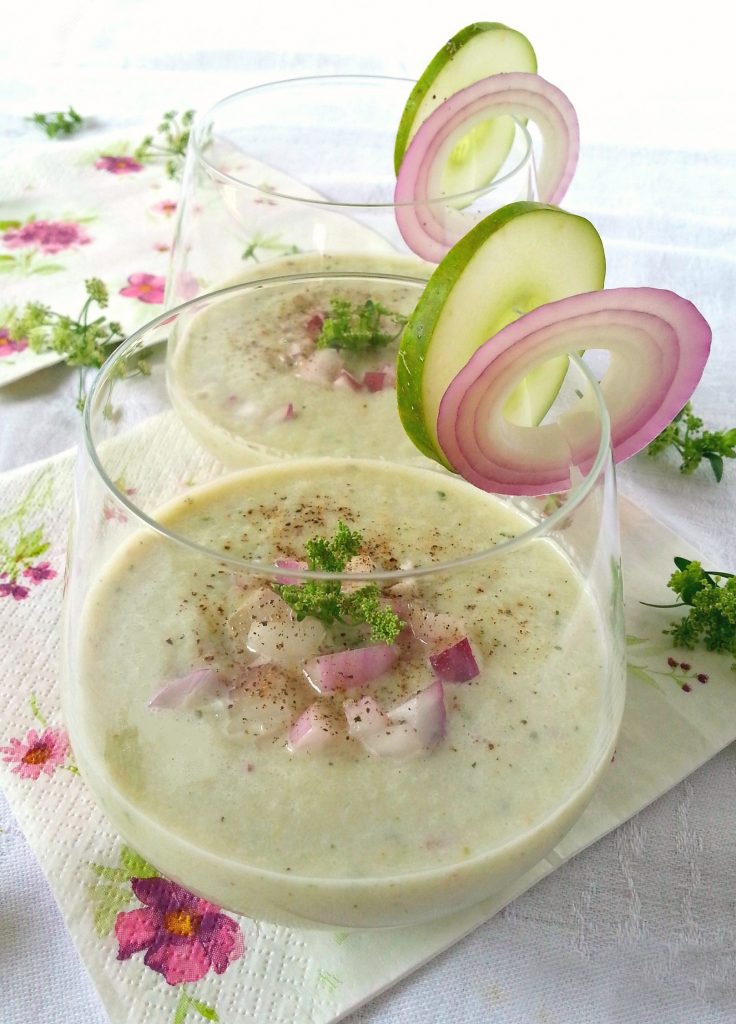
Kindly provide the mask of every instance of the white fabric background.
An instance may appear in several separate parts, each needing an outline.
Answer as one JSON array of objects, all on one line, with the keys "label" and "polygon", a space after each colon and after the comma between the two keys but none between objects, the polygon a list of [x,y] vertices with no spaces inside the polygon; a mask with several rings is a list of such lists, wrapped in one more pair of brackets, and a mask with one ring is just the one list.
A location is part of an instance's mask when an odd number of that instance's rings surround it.
[{"label": "white fabric background", "polygon": [[[203,107],[223,94],[257,81],[328,70],[416,74],[445,38],[474,18],[502,20],[526,33],[536,46],[542,73],[568,91],[580,114],[583,148],[578,176],[565,205],[595,215],[605,240],[632,239],[644,246],[707,250],[736,261],[736,131],[733,127],[732,17],[709,0],[683,17],[674,5],[620,2],[607,8],[587,3],[503,3],[404,4],[275,3],[268,8],[210,0],[199,14],[169,0],[69,0],[65,5],[41,0],[17,9],[3,5],[0,63],[0,133],[6,158],[37,144],[36,131],[21,120],[28,113],[72,105],[108,128],[154,123],[165,108]],[[618,1024],[731,1024],[736,1018],[736,747],[731,747],[648,810],[544,881],[478,932],[353,1016],[351,1024],[396,1024],[400,1021],[482,1024],[571,1024],[596,1020]],[[29,1024],[42,1016],[71,1024],[104,1024],[104,1017],[33,857],[0,796],[0,1016],[1,1024]],[[727,466],[727,481],[716,488],[705,474],[682,480],[672,464],[637,460],[622,470],[621,488],[699,547],[719,568],[736,569],[736,466]],[[71,374],[53,367],[0,392],[0,470],[44,457],[75,443],[78,426]],[[724,337],[716,370],[700,386],[697,405],[710,424],[736,424],[736,341]]]}]

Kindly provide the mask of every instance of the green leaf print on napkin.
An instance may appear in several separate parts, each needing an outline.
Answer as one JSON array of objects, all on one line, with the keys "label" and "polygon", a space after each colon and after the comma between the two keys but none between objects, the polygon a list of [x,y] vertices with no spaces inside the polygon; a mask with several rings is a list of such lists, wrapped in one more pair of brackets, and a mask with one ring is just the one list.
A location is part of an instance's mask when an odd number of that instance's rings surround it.
[{"label": "green leaf print on napkin", "polygon": [[38,558],[47,551],[50,545],[45,539],[43,526],[30,526],[28,522],[31,515],[48,502],[51,495],[51,477],[42,473],[31,486],[19,504],[0,516],[0,598],[11,598],[16,601],[26,600],[34,587],[58,575],[48,561],[37,562]]},{"label": "green leaf print on napkin", "polygon": [[219,1024],[220,1018],[215,1009],[215,1008],[189,995],[183,987],[179,999],[175,1012],[172,1024],[183,1024],[187,1017],[190,1010],[194,1010],[202,1019]]},{"label": "green leaf print on napkin", "polygon": [[130,905],[136,899],[129,883],[132,877],[142,878],[159,877],[156,869],[132,849],[122,845],[119,856],[119,867],[112,867],[92,862],[89,866],[96,879],[88,888],[92,902],[95,933],[101,938],[112,933],[118,913]]}]

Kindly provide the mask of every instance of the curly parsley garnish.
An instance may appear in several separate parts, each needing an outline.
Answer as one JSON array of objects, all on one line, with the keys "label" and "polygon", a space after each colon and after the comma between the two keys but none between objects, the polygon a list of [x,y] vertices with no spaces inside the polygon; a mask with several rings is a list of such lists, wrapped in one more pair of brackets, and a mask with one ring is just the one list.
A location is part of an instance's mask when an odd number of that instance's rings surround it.
[{"label": "curly parsley garnish", "polygon": [[[688,606],[692,610],[678,622],[671,623],[671,629],[664,631],[672,636],[676,645],[691,649],[699,642],[703,642],[708,650],[729,653],[736,659],[736,576],[730,573],[703,569],[700,562],[679,557],[674,558],[678,570],[672,574],[667,586],[682,600],[670,605],[648,605],[652,607],[670,608]],[[736,672],[736,660],[731,667]]]},{"label": "curly parsley garnish", "polygon": [[[309,615],[328,625],[336,622],[353,626],[365,624],[371,627],[370,639],[374,642],[394,643],[404,624],[391,609],[381,605],[379,588],[374,584],[368,584],[355,591],[343,592],[340,581],[332,580],[307,581],[300,585],[272,583],[273,588],[294,611],[299,622]],[[333,539],[315,538],[306,542],[307,565],[310,570],[339,573],[344,571],[350,559],[359,553],[362,541],[361,534],[350,529],[340,520]]]},{"label": "curly parsley garnish", "polygon": [[693,473],[703,459],[707,459],[718,483],[722,479],[724,467],[724,458],[736,458],[736,427],[726,431],[711,431],[703,430],[703,420],[693,414],[691,403],[689,401],[673,420],[647,447],[648,454],[654,457],[672,445],[681,457],[680,472],[686,475]]},{"label": "curly parsley garnish", "polygon": [[[403,314],[393,312],[380,303],[369,298],[360,305],[354,305],[348,300],[337,298],[331,298],[331,312],[326,316],[320,333],[314,341],[317,348],[331,348],[362,352],[384,347],[397,339],[407,319]],[[399,329],[393,331],[387,330],[385,325],[387,321]]]},{"label": "curly parsley garnish", "polygon": [[69,136],[81,128],[84,119],[70,106],[67,112],[57,111],[42,113],[37,112],[27,119],[44,130],[49,139],[62,135]]},{"label": "curly parsley garnish", "polygon": [[177,111],[173,110],[164,113],[158,126],[156,135],[146,135],[134,153],[135,159],[149,163],[161,160],[165,160],[165,169],[168,177],[174,179],[178,176],[183,166],[183,162],[189,140],[191,127],[195,114],[194,110],[188,110],[183,113],[179,123]]},{"label": "curly parsley garnish", "polygon": [[[108,302],[108,291],[103,282],[95,277],[84,281],[87,297],[77,318],[55,312],[45,305],[33,302],[28,304],[20,314],[13,314],[7,321],[8,332],[14,337],[26,338],[31,349],[38,353],[54,353],[62,357],[68,366],[80,368],[77,404],[79,411],[83,409],[86,397],[85,372],[88,368],[99,368],[114,349],[118,346],[125,336],[121,325],[102,316],[90,319],[93,304],[104,310]],[[139,361],[137,368],[143,372],[147,369],[143,361]]]}]

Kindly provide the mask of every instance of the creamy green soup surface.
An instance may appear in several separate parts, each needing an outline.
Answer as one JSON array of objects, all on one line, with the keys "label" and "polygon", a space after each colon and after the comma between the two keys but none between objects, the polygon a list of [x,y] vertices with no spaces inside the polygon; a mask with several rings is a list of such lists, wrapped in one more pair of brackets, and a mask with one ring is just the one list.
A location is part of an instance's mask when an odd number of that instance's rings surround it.
[{"label": "creamy green soup surface", "polygon": [[[503,502],[443,473],[374,460],[298,459],[240,471],[189,492],[159,512],[162,525],[213,552],[211,556],[143,529],[125,541],[89,593],[80,627],[78,671],[67,711],[81,768],[122,833],[162,871],[229,908],[279,920],[307,919],[338,924],[395,924],[434,916],[480,899],[544,855],[580,812],[609,757],[613,736],[606,696],[610,667],[597,607],[570,561],[547,539],[534,540],[517,551],[424,575],[410,572],[470,556],[527,530],[530,523]],[[339,521],[363,535],[358,570],[406,571],[408,577],[378,581],[383,600],[453,623],[447,635],[422,642],[408,629],[397,642],[401,654],[388,672],[356,688],[319,695],[297,660],[244,700],[236,682],[253,662],[249,639],[271,589],[270,579],[238,569],[227,557],[272,566],[280,559],[303,560],[308,539],[333,536]],[[369,751],[345,729],[344,701],[368,695],[390,710],[434,682],[429,656],[456,640],[459,624],[476,657],[480,673],[465,683],[444,682],[445,734],[420,754],[379,756]],[[200,705],[153,709],[148,703],[169,681],[201,667],[213,667],[233,688]],[[331,715],[335,735],[325,750],[301,752],[290,749],[289,730],[315,700]],[[318,638],[318,655],[370,644],[364,630],[334,625]]]},{"label": "creamy green soup surface", "polygon": [[[168,384],[172,403],[191,433],[228,466],[241,466],[274,456],[331,454],[380,457],[389,452],[392,458],[417,462],[422,459],[407,437],[399,421],[395,391],[395,364],[402,325],[418,301],[423,285],[421,281],[408,282],[389,275],[419,278],[428,276],[425,264],[403,257],[385,255],[366,264],[373,271],[381,270],[384,276],[344,276],[355,265],[349,256],[323,257],[318,266],[343,276],[280,280],[276,287],[266,282],[214,301],[187,322],[179,324],[169,349]],[[321,347],[318,340],[326,321],[334,317],[334,301],[348,304],[354,315],[369,302],[379,311],[372,322],[386,343],[355,351],[349,347]],[[278,261],[273,273],[308,274],[316,269],[315,257],[308,254]],[[268,263],[259,269],[262,277],[269,273]]]}]

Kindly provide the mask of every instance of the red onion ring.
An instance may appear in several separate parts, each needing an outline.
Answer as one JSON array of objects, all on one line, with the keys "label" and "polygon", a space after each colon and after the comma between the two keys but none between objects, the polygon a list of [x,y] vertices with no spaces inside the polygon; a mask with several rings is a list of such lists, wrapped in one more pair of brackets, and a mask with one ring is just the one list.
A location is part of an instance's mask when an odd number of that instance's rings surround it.
[{"label": "red onion ring", "polygon": [[646,447],[685,405],[701,377],[710,349],[711,329],[694,304],[669,291],[645,287],[603,290],[580,294],[540,306],[511,323],[483,344],[453,379],[440,402],[437,423],[438,441],[450,465],[464,478],[484,490],[505,494],[528,495],[552,493],[570,488],[572,466],[586,473],[594,460],[600,441],[599,421],[589,406],[565,413],[554,423],[525,428],[511,423],[503,416],[504,403],[515,386],[533,369],[554,356],[601,348],[611,353],[611,361],[600,385],[611,419],[611,439],[614,461],[620,462]]},{"label": "red onion ring", "polygon": [[442,195],[441,172],[450,154],[460,139],[478,123],[494,116],[505,114],[528,119],[536,124],[542,136],[543,150],[537,171],[538,192],[541,202],[558,204],[564,196],[573,177],[579,153],[579,129],[576,113],[570,101],[561,90],[534,73],[512,72],[489,76],[455,93],[432,113],[421,126],[407,148],[398,174],[394,197],[397,223],[405,242],[419,257],[438,263],[450,248],[476,223],[478,218],[441,202]]}]

